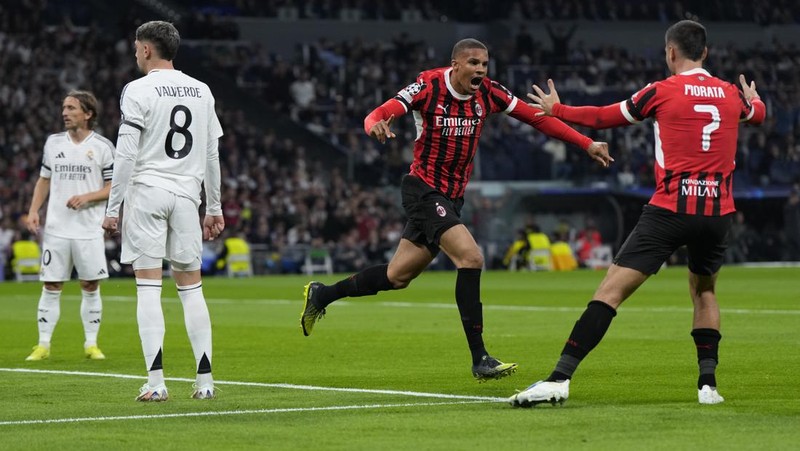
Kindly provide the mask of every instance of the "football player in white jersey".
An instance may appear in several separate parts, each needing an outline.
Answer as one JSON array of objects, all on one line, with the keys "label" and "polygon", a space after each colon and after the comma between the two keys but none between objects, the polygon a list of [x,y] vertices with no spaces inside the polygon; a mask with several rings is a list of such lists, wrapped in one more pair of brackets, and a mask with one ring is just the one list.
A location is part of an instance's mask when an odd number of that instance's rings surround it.
[{"label": "football player in white jersey", "polygon": [[38,307],[39,342],[25,360],[36,361],[49,358],[51,338],[60,315],[60,299],[63,283],[71,278],[73,267],[77,270],[82,292],[81,313],[85,335],[84,351],[87,358],[97,360],[106,358],[96,343],[103,311],[98,281],[108,277],[103,231],[100,227],[110,189],[114,155],[114,146],[109,140],[93,131],[98,115],[97,99],[89,91],[72,91],[63,99],[62,116],[66,131],[48,136],[45,144],[40,176],[35,186],[26,222],[27,229],[38,236],[41,223],[39,211],[49,196],[44,232],[40,279],[44,284]]},{"label": "football player in white jersey", "polygon": [[[117,233],[120,207],[124,199],[124,219],[122,226],[122,263],[132,263],[137,283],[137,319],[149,381],[141,387],[137,401],[165,401],[168,397],[162,366],[162,351],[165,328],[161,302],[163,260],[169,260],[183,307],[186,327],[197,363],[197,374],[193,399],[215,398],[211,368],[212,354],[211,323],[203,292],[200,272],[202,239],[214,239],[224,230],[224,222],[220,200],[220,175],[218,140],[223,133],[215,111],[215,99],[206,84],[174,69],[173,61],[180,43],[179,33],[171,23],[151,20],[136,29],[135,54],[138,67],[146,76],[131,82],[123,89],[120,104],[122,115],[111,191],[103,227],[109,233]],[[201,203],[201,186],[205,183],[206,213],[201,230],[198,210]]]}]

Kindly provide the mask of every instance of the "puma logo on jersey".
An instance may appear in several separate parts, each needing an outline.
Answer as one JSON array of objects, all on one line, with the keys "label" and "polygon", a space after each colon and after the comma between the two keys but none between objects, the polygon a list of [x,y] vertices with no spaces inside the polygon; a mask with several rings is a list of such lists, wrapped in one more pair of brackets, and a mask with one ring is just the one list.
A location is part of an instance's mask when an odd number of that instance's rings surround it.
[{"label": "puma logo on jersey", "polygon": [[444,113],[447,114],[448,114],[447,109],[450,106],[446,107],[441,104],[437,104],[437,108],[443,110]]}]

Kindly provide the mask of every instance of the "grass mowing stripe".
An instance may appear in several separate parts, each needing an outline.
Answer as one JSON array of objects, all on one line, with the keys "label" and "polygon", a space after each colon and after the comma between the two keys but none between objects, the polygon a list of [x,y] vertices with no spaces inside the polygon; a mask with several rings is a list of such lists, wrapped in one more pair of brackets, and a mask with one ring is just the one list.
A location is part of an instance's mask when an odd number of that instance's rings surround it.
[{"label": "grass mowing stripe", "polygon": [[292,408],[259,409],[226,411],[211,411],[147,415],[109,416],[105,417],[63,418],[52,419],[32,420],[0,421],[0,426],[15,425],[70,423],[104,421],[137,420],[173,418],[194,417],[213,417],[235,415],[304,412],[354,410],[411,407],[424,406],[437,406],[480,403],[489,401],[466,401],[435,402],[421,403],[381,404],[339,406]]},{"label": "grass mowing stripe", "polygon": [[[430,302],[399,302],[395,301],[365,302],[337,301],[336,306],[350,306],[354,305],[407,308],[456,309],[456,304]],[[483,310],[510,311],[550,312],[583,312],[585,307],[528,306],[483,304]],[[215,298],[211,297],[206,299],[207,304],[233,304],[300,305],[301,300],[275,299],[235,299]],[[721,308],[721,313],[749,315],[753,314],[776,315],[800,315],[800,309],[757,309]],[[689,307],[630,307],[626,306],[621,308],[623,312],[640,313],[660,312],[665,313],[685,313],[694,311]],[[135,302],[136,298],[132,296],[103,296],[103,301],[120,302]],[[66,295],[61,298],[74,301],[81,300],[80,296]],[[163,302],[180,303],[178,298],[164,297]],[[12,296],[13,299],[24,299],[20,296]]]},{"label": "grass mowing stripe", "polygon": [[[214,384],[290,389],[299,390],[343,392],[406,396],[413,397],[463,400],[481,402],[507,402],[506,398],[465,395],[457,395],[441,393],[433,393],[408,391],[354,388],[340,387],[330,387],[290,384],[286,383],[266,383],[239,381],[227,381],[215,380]],[[68,375],[79,376],[106,377],[126,379],[143,379],[146,377],[142,376],[112,373],[54,370],[46,370],[23,368],[0,368],[0,371],[22,373]],[[166,381],[194,382],[194,379],[184,378],[166,377]]]}]

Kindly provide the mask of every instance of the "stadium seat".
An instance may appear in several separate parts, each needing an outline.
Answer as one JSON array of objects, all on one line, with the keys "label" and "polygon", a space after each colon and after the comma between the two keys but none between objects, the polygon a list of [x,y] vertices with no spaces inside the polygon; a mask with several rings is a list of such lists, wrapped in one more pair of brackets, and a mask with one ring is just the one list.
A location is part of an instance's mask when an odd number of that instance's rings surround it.
[{"label": "stadium seat", "polygon": [[530,246],[530,250],[527,258],[529,269],[535,271],[547,271],[552,270],[551,245],[549,238],[546,234],[540,232],[528,233],[528,239]]},{"label": "stadium seat", "polygon": [[552,243],[551,248],[551,253],[553,264],[553,269],[557,271],[570,271],[575,269],[579,266],[572,250],[568,243],[561,241]]},{"label": "stadium seat", "polygon": [[41,267],[41,250],[39,245],[36,241],[22,240],[13,243],[12,248],[13,256],[11,262],[13,272],[17,281],[39,281],[39,274]]},{"label": "stadium seat", "polygon": [[253,270],[249,245],[244,239],[236,237],[225,239],[225,246],[227,250],[227,254],[225,258],[228,277],[249,277],[253,275]]},{"label": "stadium seat", "polygon": [[593,269],[602,269],[607,268],[613,263],[613,254],[611,246],[607,245],[595,246],[591,251],[590,258],[586,260],[586,266]]},{"label": "stadium seat", "polygon": [[323,272],[326,274],[333,274],[333,266],[332,259],[328,250],[323,248],[309,248],[306,252],[304,264],[304,270],[306,274],[311,275],[317,272]]}]

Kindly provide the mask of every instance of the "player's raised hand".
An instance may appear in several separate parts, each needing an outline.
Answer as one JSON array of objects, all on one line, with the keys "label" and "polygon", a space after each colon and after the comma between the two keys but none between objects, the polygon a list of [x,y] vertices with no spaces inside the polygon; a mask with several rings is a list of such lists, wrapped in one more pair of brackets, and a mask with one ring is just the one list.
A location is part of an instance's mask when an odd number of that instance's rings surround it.
[{"label": "player's raised hand", "polygon": [[374,124],[370,130],[369,134],[383,144],[386,142],[386,139],[395,138],[396,136],[390,129],[391,124],[396,116],[392,115],[386,120],[381,120]]},{"label": "player's raised hand", "polygon": [[593,160],[597,161],[601,165],[606,168],[615,160],[609,155],[608,148],[608,144],[605,142],[593,142],[586,151]]},{"label": "player's raised hand", "polygon": [[25,220],[27,230],[33,234],[37,236],[39,232],[40,228],[40,218],[38,212],[29,212]]},{"label": "player's raised hand", "polygon": [[224,216],[218,216],[206,215],[203,221],[203,238],[210,241],[215,239],[221,234],[225,227]]},{"label": "player's raised hand", "polygon": [[742,91],[745,97],[748,102],[755,98],[759,96],[756,90],[756,86],[754,81],[751,81],[749,86],[744,75],[740,73],[739,80],[742,87]]},{"label": "player's raised hand", "polygon": [[560,99],[551,78],[547,80],[549,94],[547,94],[540,88],[536,84],[532,85],[535,94],[529,93],[526,96],[533,101],[530,105],[542,110],[537,116],[548,115],[548,116],[552,115],[552,111],[553,107],[556,103],[560,103]]}]

